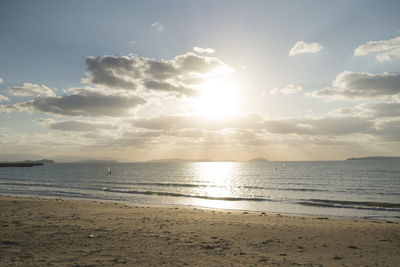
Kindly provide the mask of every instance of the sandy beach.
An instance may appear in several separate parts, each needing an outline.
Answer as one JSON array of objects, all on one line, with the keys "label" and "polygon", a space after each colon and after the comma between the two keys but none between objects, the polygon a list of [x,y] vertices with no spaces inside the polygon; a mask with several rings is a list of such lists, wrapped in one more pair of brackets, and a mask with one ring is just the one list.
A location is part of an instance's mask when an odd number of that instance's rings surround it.
[{"label": "sandy beach", "polygon": [[269,213],[208,210],[190,207],[161,207],[109,202],[27,198],[0,196],[0,266],[156,266],[160,265],[175,266],[254,266],[258,265],[279,266],[398,266],[400,251],[400,224],[386,221],[375,221],[344,218],[311,217]]}]

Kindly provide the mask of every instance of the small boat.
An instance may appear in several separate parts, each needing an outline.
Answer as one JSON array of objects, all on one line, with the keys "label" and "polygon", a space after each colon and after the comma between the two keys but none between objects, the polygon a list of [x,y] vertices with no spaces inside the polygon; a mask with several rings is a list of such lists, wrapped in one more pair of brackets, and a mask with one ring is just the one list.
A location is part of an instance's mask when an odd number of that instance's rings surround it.
[{"label": "small boat", "polygon": [[112,167],[108,166],[106,168],[107,173],[111,175],[111,168]]}]

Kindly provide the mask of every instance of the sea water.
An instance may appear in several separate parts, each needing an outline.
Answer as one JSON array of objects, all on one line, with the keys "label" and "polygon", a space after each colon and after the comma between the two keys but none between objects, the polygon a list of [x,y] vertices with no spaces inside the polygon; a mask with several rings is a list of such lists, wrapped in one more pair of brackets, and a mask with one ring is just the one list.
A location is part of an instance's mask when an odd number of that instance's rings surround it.
[{"label": "sea water", "polygon": [[208,208],[275,212],[324,216],[334,216],[357,217],[400,221],[400,160],[350,160],[344,161],[293,162],[207,162],[173,163],[111,163],[111,175],[107,170],[107,165],[102,163],[59,163],[29,168],[0,168],[0,194],[10,195],[122,201],[145,204],[182,205]]}]

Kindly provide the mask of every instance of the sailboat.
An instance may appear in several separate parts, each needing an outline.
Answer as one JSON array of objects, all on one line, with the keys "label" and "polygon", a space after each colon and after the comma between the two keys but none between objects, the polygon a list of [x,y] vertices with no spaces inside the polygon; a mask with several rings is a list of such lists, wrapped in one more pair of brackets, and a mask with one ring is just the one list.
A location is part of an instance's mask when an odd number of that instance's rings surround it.
[{"label": "sailboat", "polygon": [[112,167],[108,166],[106,168],[107,173],[111,175],[111,168]]}]

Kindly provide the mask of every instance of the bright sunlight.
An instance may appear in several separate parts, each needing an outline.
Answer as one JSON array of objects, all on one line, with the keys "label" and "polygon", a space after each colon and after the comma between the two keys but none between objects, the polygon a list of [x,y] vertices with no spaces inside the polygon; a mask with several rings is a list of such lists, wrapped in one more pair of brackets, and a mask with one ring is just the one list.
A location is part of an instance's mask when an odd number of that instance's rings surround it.
[{"label": "bright sunlight", "polygon": [[194,112],[199,115],[203,117],[212,118],[223,118],[235,115],[239,112],[239,99],[237,93],[237,89],[232,83],[225,80],[211,80],[203,84],[200,88],[201,95],[198,99],[194,100]]}]

